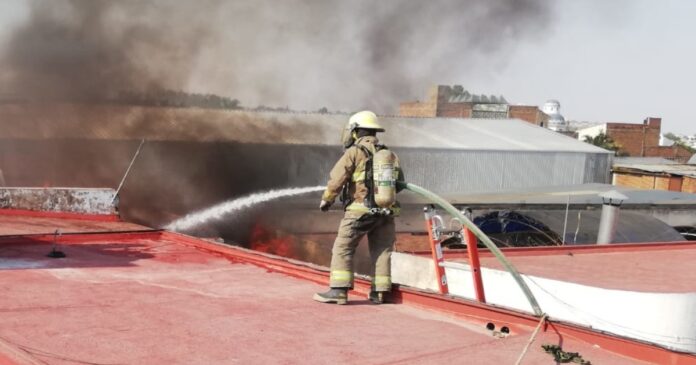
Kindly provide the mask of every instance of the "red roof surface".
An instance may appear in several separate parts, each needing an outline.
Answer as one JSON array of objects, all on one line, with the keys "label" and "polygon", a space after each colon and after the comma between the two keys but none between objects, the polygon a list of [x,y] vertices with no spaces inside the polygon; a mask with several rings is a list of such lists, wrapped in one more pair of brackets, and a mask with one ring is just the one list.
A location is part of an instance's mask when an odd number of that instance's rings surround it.
[{"label": "red roof surface", "polygon": [[[503,250],[518,270],[524,274],[603,288],[647,292],[696,292],[696,270],[686,270],[685,263],[696,262],[696,243],[684,242],[685,243],[640,244],[573,247],[546,247]],[[504,270],[503,266],[492,255],[486,254],[480,258],[482,267]],[[465,257],[461,254],[446,255],[447,260],[458,261],[466,259],[454,259],[450,256]]]},{"label": "red roof surface", "polygon": [[[429,364],[438,362],[484,364],[514,364],[529,338],[534,327],[529,325],[514,326],[512,335],[498,339],[483,327],[487,319],[471,320],[406,304],[373,306],[360,295],[354,295],[349,306],[322,305],[310,299],[314,292],[325,290],[325,286],[305,280],[277,272],[274,265],[292,268],[290,264],[280,261],[261,267],[248,263],[255,254],[172,234],[148,233],[111,233],[61,237],[60,247],[68,256],[62,259],[46,258],[52,236],[35,236],[0,240],[0,312],[0,362],[64,364],[87,363],[112,364],[203,364],[292,363]],[[562,344],[567,351],[578,352],[594,364],[642,364],[570,336],[561,336],[550,330],[539,334],[522,364],[554,364],[552,357],[541,350],[541,344]],[[20,233],[24,224],[27,233],[36,233],[37,226],[50,227],[68,223],[61,221],[25,219],[23,225],[13,218],[0,215],[0,230],[9,225],[14,235]],[[81,221],[84,231],[105,230],[119,231],[132,226],[114,223]],[[443,298],[451,306],[464,305]]]}]

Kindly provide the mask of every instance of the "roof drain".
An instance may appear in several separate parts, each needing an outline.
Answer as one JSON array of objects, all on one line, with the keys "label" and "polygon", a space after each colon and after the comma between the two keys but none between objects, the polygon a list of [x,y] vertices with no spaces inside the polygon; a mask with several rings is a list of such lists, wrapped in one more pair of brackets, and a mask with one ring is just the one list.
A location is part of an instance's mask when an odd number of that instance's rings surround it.
[{"label": "roof drain", "polygon": [[54,258],[62,258],[66,257],[65,253],[64,252],[57,249],[57,243],[58,239],[62,234],[63,233],[59,230],[61,229],[56,229],[54,233],[54,237],[51,250],[47,255],[47,257]]}]

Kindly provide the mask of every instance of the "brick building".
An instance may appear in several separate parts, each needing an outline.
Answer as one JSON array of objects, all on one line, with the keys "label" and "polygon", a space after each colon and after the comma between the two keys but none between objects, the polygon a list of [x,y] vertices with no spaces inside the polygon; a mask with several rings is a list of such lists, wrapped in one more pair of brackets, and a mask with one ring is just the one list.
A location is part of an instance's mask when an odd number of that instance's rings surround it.
[{"label": "brick building", "polygon": [[549,118],[537,106],[519,105],[511,105],[501,96],[471,94],[460,86],[449,86],[439,85],[430,88],[426,101],[416,101],[400,103],[399,116],[406,117],[439,117],[462,118],[502,119],[513,118],[520,119],[539,126],[545,127]]},{"label": "brick building", "polygon": [[612,169],[613,175],[613,185],[645,189],[664,190],[691,193],[696,193],[696,165],[672,164],[623,164],[619,163],[614,165]]},{"label": "brick building", "polygon": [[660,146],[661,124],[661,118],[647,117],[642,124],[622,123],[606,123],[576,131],[578,134],[578,139],[583,140],[587,137],[593,137],[603,133],[612,139],[619,147],[617,154],[624,156],[637,157],[660,157],[680,162],[684,162],[688,161],[692,154],[689,150],[682,146],[677,144],[670,146]]}]

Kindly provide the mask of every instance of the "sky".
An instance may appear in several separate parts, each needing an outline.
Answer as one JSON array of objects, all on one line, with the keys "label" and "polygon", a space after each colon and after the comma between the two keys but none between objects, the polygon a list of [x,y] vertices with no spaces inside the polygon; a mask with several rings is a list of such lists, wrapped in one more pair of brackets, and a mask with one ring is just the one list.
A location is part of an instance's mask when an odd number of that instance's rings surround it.
[{"label": "sky", "polygon": [[[693,86],[696,82],[696,46],[692,38],[696,33],[696,0],[624,0],[548,1],[549,17],[542,28],[519,36],[505,27],[497,37],[506,37],[495,52],[479,52],[476,57],[456,58],[468,50],[446,59],[446,68],[441,67],[444,55],[426,54],[421,58],[418,53],[399,50],[404,57],[404,72],[399,83],[380,83],[380,68],[364,74],[359,86],[343,91],[331,74],[350,76],[353,71],[350,67],[363,44],[331,47],[332,55],[325,49],[311,48],[311,42],[332,41],[331,37],[316,38],[315,33],[327,34],[323,26],[337,26],[335,22],[354,21],[350,16],[320,23],[317,29],[293,33],[293,19],[282,19],[285,12],[268,9],[253,14],[266,22],[270,19],[290,30],[285,38],[261,29],[263,21],[252,21],[246,26],[244,42],[234,37],[233,29],[206,46],[186,84],[190,91],[215,93],[240,99],[243,105],[264,104],[311,110],[326,106],[334,110],[355,110],[372,105],[367,101],[381,93],[398,95],[398,100],[424,99],[429,84],[459,84],[474,93],[503,95],[510,103],[540,105],[550,98],[561,101],[561,112],[568,120],[641,123],[645,117],[662,117],[664,133],[696,134],[696,111],[691,102]],[[25,0],[3,0],[0,4],[0,47],[9,37],[13,30],[27,19],[29,11]],[[353,34],[355,28],[348,28],[336,39],[344,41]],[[259,88],[259,75],[268,75],[268,82]],[[393,109],[378,112],[394,112],[398,102],[387,98]],[[214,51],[216,47],[225,50],[224,57]],[[279,49],[277,54],[262,53],[273,48]],[[439,52],[449,45],[445,44],[432,49]],[[496,26],[488,26],[486,32],[496,32]],[[429,68],[429,62],[436,62],[440,67]],[[311,37],[305,42],[291,37]],[[256,39],[261,46],[247,46]],[[245,60],[245,54],[254,54],[253,59]],[[284,89],[273,89],[274,85],[285,85]],[[244,7],[235,7],[235,11],[240,14]],[[233,70],[229,65],[236,63],[239,67]],[[418,40],[418,33],[409,40]],[[355,93],[365,94],[356,99]],[[280,68],[278,59],[284,59]],[[305,20],[313,19],[310,13]]]},{"label": "sky", "polygon": [[696,134],[696,108],[692,108],[696,81],[696,44],[693,37],[696,33],[696,1],[577,1],[563,0],[557,10],[558,19],[548,30],[547,36],[518,48],[502,72],[492,77],[478,77],[465,84],[478,90],[504,94],[510,102],[539,104],[549,97],[561,101],[561,111],[567,119],[606,122],[623,122],[638,123],[648,116],[662,117],[664,131],[686,134]]}]

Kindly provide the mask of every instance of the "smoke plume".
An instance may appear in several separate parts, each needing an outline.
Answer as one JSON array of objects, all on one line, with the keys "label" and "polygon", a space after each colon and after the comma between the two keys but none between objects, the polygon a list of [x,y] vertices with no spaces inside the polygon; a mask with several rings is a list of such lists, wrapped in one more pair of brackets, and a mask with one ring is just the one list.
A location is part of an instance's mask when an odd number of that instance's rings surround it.
[{"label": "smoke plume", "polygon": [[29,1],[30,13],[26,23],[13,31],[2,56],[2,66],[9,71],[9,90],[23,98],[38,99],[100,100],[114,98],[118,92],[134,91],[145,92],[155,89],[170,88],[186,88],[185,81],[193,69],[201,47],[211,40],[216,30],[205,25],[205,19],[216,5],[211,2],[183,2],[171,3],[163,1],[146,2],[132,1],[116,2],[104,0],[69,0],[47,1]]},{"label": "smoke plume", "polygon": [[435,0],[431,1],[307,0],[190,1],[180,0],[116,1],[100,0],[28,0],[29,15],[25,23],[12,30],[0,59],[6,91],[28,99],[65,98],[84,100],[112,98],[124,91],[149,92],[153,90],[168,89],[220,94],[240,99],[247,107],[260,104],[314,109],[327,105],[330,109],[352,110],[368,106],[384,113],[393,110],[399,102],[422,94],[427,86],[439,82],[466,82],[466,77],[476,72],[477,65],[505,58],[515,46],[536,36],[549,25],[554,6],[542,0]]}]

